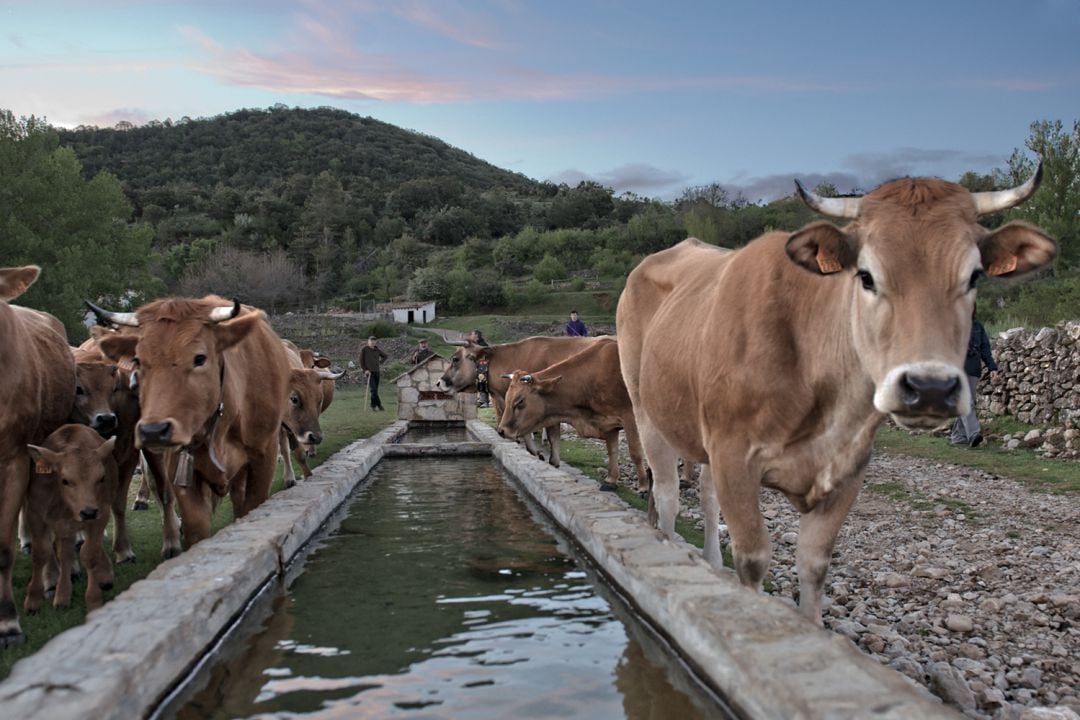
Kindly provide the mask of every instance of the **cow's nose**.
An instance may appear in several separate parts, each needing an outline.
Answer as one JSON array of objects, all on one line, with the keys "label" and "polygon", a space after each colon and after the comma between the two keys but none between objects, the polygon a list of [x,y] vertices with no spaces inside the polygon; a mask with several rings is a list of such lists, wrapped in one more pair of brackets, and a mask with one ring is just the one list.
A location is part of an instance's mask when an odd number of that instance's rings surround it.
[{"label": "cow's nose", "polygon": [[92,520],[97,519],[99,512],[98,508],[94,507],[84,507],[80,512],[80,516],[84,521],[88,521]]},{"label": "cow's nose", "polygon": [[506,437],[504,430],[500,427],[498,429],[497,427],[497,432],[500,437]]},{"label": "cow's nose", "polygon": [[916,413],[926,413],[952,415],[956,414],[962,386],[960,377],[930,377],[906,373],[900,378],[901,398],[907,410]]},{"label": "cow's nose", "polygon": [[166,422],[140,423],[138,427],[139,436],[143,443],[152,444],[168,444],[171,437],[172,427],[171,422],[165,421]]},{"label": "cow's nose", "polygon": [[91,427],[100,434],[106,434],[115,430],[117,426],[117,419],[115,414],[111,413],[99,413],[94,416],[91,422]]},{"label": "cow's nose", "polygon": [[320,433],[312,432],[308,432],[305,443],[315,445],[321,444],[322,440],[322,437]]}]

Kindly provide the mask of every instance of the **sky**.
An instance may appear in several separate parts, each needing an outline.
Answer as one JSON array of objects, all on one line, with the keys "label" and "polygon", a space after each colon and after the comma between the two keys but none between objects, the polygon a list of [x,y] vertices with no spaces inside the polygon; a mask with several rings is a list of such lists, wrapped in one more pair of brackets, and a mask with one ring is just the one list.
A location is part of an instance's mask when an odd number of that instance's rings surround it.
[{"label": "sky", "polygon": [[35,115],[59,126],[207,117],[243,108],[332,106],[440,138],[488,162],[535,179],[571,184],[590,179],[621,192],[674,200],[688,187],[718,182],[753,203],[790,194],[796,176],[808,186],[830,181],[844,192],[870,189],[885,180],[906,175],[933,175],[956,180],[964,171],[990,172],[1024,144],[1034,120],[1062,120],[1069,129],[1080,117],[1080,0],[934,0],[831,2],[748,0],[354,0],[272,0],[35,2],[0,0],[0,107],[21,116]]}]

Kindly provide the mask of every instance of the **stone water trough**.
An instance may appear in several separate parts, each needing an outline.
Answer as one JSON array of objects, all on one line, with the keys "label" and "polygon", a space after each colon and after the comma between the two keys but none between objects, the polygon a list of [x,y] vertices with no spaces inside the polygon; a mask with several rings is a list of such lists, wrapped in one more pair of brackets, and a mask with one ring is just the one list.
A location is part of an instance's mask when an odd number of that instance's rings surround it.
[{"label": "stone water trough", "polygon": [[[529,455],[521,446],[501,440],[487,424],[469,418],[458,422],[467,429],[466,440],[428,445],[427,455],[489,453],[585,552],[610,583],[699,677],[740,716],[751,718],[886,718],[898,720],[959,717],[903,677],[860,652],[849,640],[813,626],[782,601],[744,589],[730,572],[715,572],[690,544],[667,541],[638,513],[576,471],[554,468]],[[61,634],[32,656],[20,661],[0,687],[0,718],[34,719],[155,717],[194,669],[207,660],[263,590],[283,580],[290,562],[384,456],[420,452],[404,441],[410,422],[401,420],[371,438],[353,443],[318,467],[311,478],[273,496],[256,510],[176,558],[163,563],[148,576],[88,616],[86,623]],[[406,373],[414,384],[398,384],[402,391],[416,388],[423,371],[434,378],[434,361]]]}]

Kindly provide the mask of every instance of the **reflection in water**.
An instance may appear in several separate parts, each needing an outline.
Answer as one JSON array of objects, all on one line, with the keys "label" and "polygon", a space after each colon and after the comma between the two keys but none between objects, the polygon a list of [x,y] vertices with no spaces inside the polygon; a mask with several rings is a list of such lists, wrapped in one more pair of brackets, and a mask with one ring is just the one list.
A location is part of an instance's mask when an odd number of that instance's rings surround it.
[{"label": "reflection in water", "polygon": [[581,567],[567,554],[568,549],[545,528],[547,521],[527,507],[490,459],[383,460],[339,527],[310,555],[288,594],[277,597],[259,633],[239,642],[209,673],[206,686],[176,715],[181,718],[271,717],[356,718],[638,718],[647,719],[707,717],[720,714],[664,656],[638,628],[627,629]]},{"label": "reflection in water", "polygon": [[418,425],[411,425],[407,431],[396,441],[400,443],[435,444],[464,442],[475,441],[464,425],[455,425],[439,423],[430,426]]}]

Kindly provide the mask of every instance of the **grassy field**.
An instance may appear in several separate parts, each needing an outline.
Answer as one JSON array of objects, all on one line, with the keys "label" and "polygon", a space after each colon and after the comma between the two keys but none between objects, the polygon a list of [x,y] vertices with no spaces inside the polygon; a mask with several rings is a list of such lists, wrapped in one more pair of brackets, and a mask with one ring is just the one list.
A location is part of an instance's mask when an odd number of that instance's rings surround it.
[{"label": "grassy field", "polygon": [[[386,408],[385,412],[365,411],[363,387],[338,388],[332,405],[321,417],[324,439],[317,456],[308,462],[314,468],[331,455],[356,439],[371,436],[396,420],[396,393],[384,383],[380,395]],[[47,604],[33,616],[20,610],[30,574],[29,558],[20,554],[17,558],[14,577],[15,593],[27,642],[14,648],[0,650],[0,679],[6,677],[17,660],[34,652],[52,637],[69,628],[82,623],[85,616],[84,597],[86,578],[73,583],[72,606],[61,611]],[[159,563],[162,541],[160,508],[155,501],[148,512],[127,512],[128,531],[137,557],[136,562],[114,566],[116,581],[112,590],[105,594],[107,601],[149,573]],[[218,530],[232,520],[233,514],[230,499],[224,498],[214,514],[214,531]],[[272,489],[275,493],[282,488],[280,467]],[[137,490],[138,482],[132,482],[131,500]]]}]

